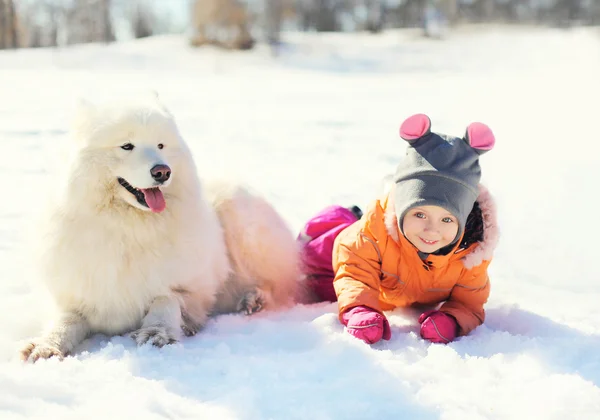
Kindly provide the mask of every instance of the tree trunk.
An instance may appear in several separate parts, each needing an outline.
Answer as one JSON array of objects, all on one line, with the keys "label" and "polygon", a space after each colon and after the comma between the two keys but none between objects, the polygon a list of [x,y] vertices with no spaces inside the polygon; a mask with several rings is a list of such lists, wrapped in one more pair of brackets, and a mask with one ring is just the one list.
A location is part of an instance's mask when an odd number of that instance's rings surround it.
[{"label": "tree trunk", "polygon": [[266,0],[265,17],[265,29],[267,41],[269,45],[274,45],[279,44],[281,28],[283,20],[283,7],[282,0]]},{"label": "tree trunk", "polygon": [[0,0],[0,49],[5,49],[6,47],[7,29],[6,16],[6,12],[4,0]]},{"label": "tree trunk", "polygon": [[367,4],[367,23],[366,28],[369,32],[374,33],[378,33],[382,31],[384,22],[384,5],[382,0],[370,0]]},{"label": "tree trunk", "polygon": [[132,12],[130,16],[130,20],[133,34],[135,38],[142,38],[152,36],[154,32],[153,25],[153,13],[145,8],[141,5],[139,0],[137,0],[133,6]]},{"label": "tree trunk", "polygon": [[101,23],[101,33],[102,41],[107,43],[115,41],[115,36],[113,30],[112,22],[111,17],[111,0],[102,0],[100,5]]},{"label": "tree trunk", "polygon": [[6,12],[8,25],[9,42],[8,47],[11,48],[18,48],[19,42],[18,43],[17,22],[17,17],[13,0],[5,0],[7,3],[7,14]]}]

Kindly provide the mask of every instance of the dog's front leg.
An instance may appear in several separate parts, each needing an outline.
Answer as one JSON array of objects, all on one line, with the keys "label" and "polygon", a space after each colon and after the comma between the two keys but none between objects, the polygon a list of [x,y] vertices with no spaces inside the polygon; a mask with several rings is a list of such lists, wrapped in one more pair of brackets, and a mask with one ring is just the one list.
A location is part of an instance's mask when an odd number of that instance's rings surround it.
[{"label": "dog's front leg", "polygon": [[54,324],[47,334],[40,338],[36,339],[24,346],[20,353],[21,359],[25,361],[30,360],[34,362],[40,359],[48,359],[52,357],[56,357],[62,360],[64,356],[68,355],[74,348],[86,338],[90,331],[90,327],[86,319],[79,314],[73,312],[65,313],[58,317]]},{"label": "dog's front leg", "polygon": [[181,319],[181,309],[179,300],[175,297],[171,296],[160,296],[153,300],[147,313],[143,320],[142,327],[130,335],[139,346],[149,342],[155,346],[159,347],[176,342],[179,338]]}]

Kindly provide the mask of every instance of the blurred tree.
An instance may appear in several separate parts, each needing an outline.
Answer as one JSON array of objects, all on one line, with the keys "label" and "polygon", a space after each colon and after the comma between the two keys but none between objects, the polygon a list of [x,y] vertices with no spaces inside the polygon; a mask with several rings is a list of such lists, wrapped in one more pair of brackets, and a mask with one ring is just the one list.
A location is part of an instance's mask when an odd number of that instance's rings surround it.
[{"label": "blurred tree", "polygon": [[57,46],[60,42],[61,32],[65,32],[65,2],[61,0],[37,0],[37,1],[19,5],[19,21],[18,30],[21,47],[40,47]]},{"label": "blurred tree", "polygon": [[376,34],[386,28],[421,27],[424,23],[425,6],[433,1],[449,23],[504,21],[516,23],[531,23],[567,26],[600,24],[600,0],[20,0],[0,0],[0,48],[40,47],[92,42],[111,42],[116,40],[115,25],[120,29],[119,37],[132,35],[137,38],[168,32],[182,32],[187,29],[182,21],[177,28],[173,23],[179,7],[190,2],[194,5],[190,17],[193,34],[190,41],[193,46],[209,43],[227,48],[241,49],[252,48],[255,42],[252,33],[264,34],[265,41],[272,46],[280,43],[284,25],[306,31],[347,31],[368,30]]},{"label": "blurred tree", "polygon": [[155,17],[150,7],[147,3],[143,3],[142,0],[136,0],[130,4],[129,18],[133,35],[136,38],[142,38],[154,35],[154,31],[155,23],[154,24]]},{"label": "blurred tree", "polygon": [[0,0],[0,49],[15,48],[19,47],[18,30],[17,32],[18,23],[17,14],[13,0]]},{"label": "blurred tree", "polygon": [[315,27],[317,31],[324,32],[339,31],[341,26],[340,23],[340,13],[343,9],[341,0],[314,0],[315,8]]},{"label": "blurred tree", "polygon": [[306,32],[312,30],[315,25],[314,25],[316,10],[314,2],[311,0],[296,0],[295,6],[299,21],[299,26],[301,30]]},{"label": "blurred tree", "polygon": [[403,16],[403,27],[409,27],[422,26],[423,22],[423,17],[427,3],[427,0],[406,0],[404,3],[402,12]]},{"label": "blurred tree", "polygon": [[249,49],[253,47],[255,42],[250,33],[250,15],[247,9],[241,3],[236,0],[192,0],[191,21],[193,34],[190,40],[190,44],[197,47],[207,44],[215,45],[223,48],[238,49]]},{"label": "blurred tree", "polygon": [[440,8],[442,12],[446,17],[447,21],[451,24],[456,24],[458,17],[458,0],[440,0]]},{"label": "blurred tree", "polygon": [[284,10],[284,6],[283,0],[265,0],[265,19],[264,19],[266,39],[268,44],[273,46],[280,43],[280,35],[282,27]]},{"label": "blurred tree", "polygon": [[82,43],[101,42],[109,43],[116,40],[111,17],[111,0],[73,0],[71,5],[67,10],[66,19],[67,31],[66,44]]},{"label": "blurred tree", "polygon": [[59,46],[59,28],[64,22],[65,11],[63,6],[59,4],[55,1],[47,1],[45,4],[46,10],[48,17],[48,22],[46,26],[47,32],[48,32],[46,46]]},{"label": "blurred tree", "polygon": [[489,21],[494,20],[495,13],[496,1],[494,0],[478,0],[477,5],[479,7],[480,19],[482,21]]},{"label": "blurred tree", "polygon": [[374,33],[378,33],[383,30],[384,20],[384,0],[367,0],[366,9],[367,16],[366,19],[366,29],[370,32]]},{"label": "blurred tree", "polygon": [[554,9],[554,13],[556,23],[562,26],[570,26],[574,22],[582,19],[583,17],[582,11],[583,7],[581,0],[557,0]]}]

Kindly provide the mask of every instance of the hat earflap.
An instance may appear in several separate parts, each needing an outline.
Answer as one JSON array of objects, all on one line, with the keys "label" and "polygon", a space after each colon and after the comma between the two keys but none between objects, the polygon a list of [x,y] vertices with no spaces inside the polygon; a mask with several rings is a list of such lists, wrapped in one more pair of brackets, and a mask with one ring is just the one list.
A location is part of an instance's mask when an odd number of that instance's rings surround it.
[{"label": "hat earflap", "polygon": [[482,154],[490,150],[492,150],[495,144],[495,137],[491,129],[485,124],[479,122],[475,122],[468,125],[464,138],[467,143],[480,154]]}]

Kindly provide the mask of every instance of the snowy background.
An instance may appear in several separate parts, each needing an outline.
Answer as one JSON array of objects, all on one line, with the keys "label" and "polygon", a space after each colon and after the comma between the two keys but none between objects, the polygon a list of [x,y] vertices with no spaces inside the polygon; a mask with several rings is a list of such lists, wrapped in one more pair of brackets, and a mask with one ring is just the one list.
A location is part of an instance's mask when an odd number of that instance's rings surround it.
[{"label": "snowy background", "polygon": [[[0,420],[13,419],[359,419],[392,418],[421,419],[592,419],[600,417],[600,371],[599,164],[600,33],[593,29],[559,30],[492,27],[457,31],[444,42],[415,38],[409,30],[374,36],[347,34],[321,36],[285,34],[287,43],[276,60],[263,47],[251,52],[225,52],[209,49],[189,50],[183,37],[170,35],[109,45],[74,46],[62,49],[1,51],[0,55],[0,170],[4,192],[0,212]],[[136,347],[128,338],[95,336],[85,342],[73,357],[24,365],[15,355],[23,340],[37,334],[45,319],[45,307],[32,291],[27,234],[61,163],[58,151],[68,143],[69,118],[78,94],[117,94],[131,88],[155,88],[177,117],[182,133],[192,147],[203,178],[233,173],[272,199],[296,234],[306,219],[329,203],[366,205],[379,191],[381,178],[393,170],[405,147],[397,134],[402,119],[416,112],[429,113],[435,130],[461,135],[469,122],[479,120],[491,126],[497,137],[496,149],[482,157],[483,180],[497,200],[502,237],[490,271],[492,286],[485,325],[450,345],[432,345],[419,339],[415,313],[400,309],[389,314],[394,338],[369,346],[346,334],[337,320],[335,304],[300,305],[286,312],[218,317],[199,335],[166,348]]]}]

